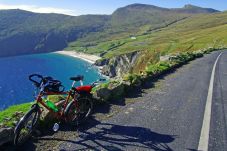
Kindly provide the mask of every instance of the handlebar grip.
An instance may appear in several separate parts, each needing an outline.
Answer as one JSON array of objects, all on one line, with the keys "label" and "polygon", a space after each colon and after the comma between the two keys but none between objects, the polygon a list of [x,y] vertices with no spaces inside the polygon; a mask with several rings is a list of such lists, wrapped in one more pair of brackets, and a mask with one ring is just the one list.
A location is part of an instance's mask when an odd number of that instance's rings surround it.
[{"label": "handlebar grip", "polygon": [[[35,85],[35,86],[39,87],[41,83],[43,80],[43,76],[42,76],[38,74],[31,74],[33,75],[29,75],[29,80],[33,82]],[[42,81],[38,82],[31,78],[36,77],[37,77],[41,79],[41,80]]]},{"label": "handlebar grip", "polygon": [[106,81],[106,79],[102,78],[100,78],[99,81]]},{"label": "handlebar grip", "polygon": [[32,77],[36,77],[35,76],[39,78],[43,79],[43,76],[42,76],[38,74],[31,74],[33,75],[29,75],[29,80],[34,81],[32,78]]}]

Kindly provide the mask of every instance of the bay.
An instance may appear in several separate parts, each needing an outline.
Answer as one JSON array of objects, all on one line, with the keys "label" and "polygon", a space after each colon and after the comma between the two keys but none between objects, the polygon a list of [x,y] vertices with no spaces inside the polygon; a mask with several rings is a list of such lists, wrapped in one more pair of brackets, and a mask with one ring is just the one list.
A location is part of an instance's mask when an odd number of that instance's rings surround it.
[{"label": "bay", "polygon": [[71,85],[72,81],[69,80],[69,77],[77,75],[84,75],[84,84],[88,84],[102,77],[101,76],[96,68],[92,67],[91,64],[83,60],[55,53],[48,53],[46,54],[39,54],[20,56],[10,57],[4,58],[0,58],[0,110],[6,109],[9,106],[23,103],[30,102],[34,100],[34,96],[33,95],[35,88],[32,84],[28,79],[29,75],[34,73],[41,74],[41,75],[54,77],[55,79],[60,80],[67,89],[69,89]]}]

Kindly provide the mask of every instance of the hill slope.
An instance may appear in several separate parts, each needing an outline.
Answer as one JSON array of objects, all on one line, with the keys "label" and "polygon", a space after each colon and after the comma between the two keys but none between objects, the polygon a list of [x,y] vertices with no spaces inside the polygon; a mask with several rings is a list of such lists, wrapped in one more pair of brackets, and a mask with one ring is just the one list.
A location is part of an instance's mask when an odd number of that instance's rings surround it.
[{"label": "hill slope", "polygon": [[189,15],[203,13],[214,13],[219,11],[213,9],[203,8],[191,5],[186,5],[182,8],[171,9],[158,7],[157,6],[141,4],[133,4],[117,9],[112,15],[112,25],[115,26],[127,26],[127,28],[131,27],[132,28],[138,27],[142,25],[146,25],[149,24],[153,26],[154,27],[158,27],[161,25],[170,23],[181,19],[184,17],[188,17]]},{"label": "hill slope", "polygon": [[102,30],[106,22],[110,19],[109,16],[103,15],[90,15],[74,17],[65,15],[57,14],[43,14],[33,13],[21,10],[2,10],[0,13],[0,51],[1,49],[0,56],[5,56],[23,54],[33,53],[46,52],[54,51],[62,49],[67,46],[67,43],[80,37],[87,33]]},{"label": "hill slope", "polygon": [[[88,15],[76,16],[76,17],[58,14],[43,14],[35,13],[19,10],[0,10],[0,56],[6,56],[54,51],[60,50],[67,47],[68,43],[76,40],[76,42],[70,44],[70,48],[76,49],[78,51],[87,51],[89,53],[102,53],[107,50],[92,50],[89,48],[96,48],[102,42],[126,37],[137,34],[145,34],[161,27],[165,27],[171,24],[196,14],[205,13],[212,13],[218,11],[193,6],[189,6],[179,9],[170,9],[162,8],[150,5],[138,4],[133,4],[116,10],[112,15]],[[121,43],[111,45],[111,47],[116,47],[123,44]],[[110,46],[106,46],[107,49]]]},{"label": "hill slope", "polygon": [[210,48],[227,48],[227,12],[220,12],[218,13],[206,14],[202,14],[194,16],[189,17],[164,27],[149,31],[144,34],[135,34],[133,38],[129,37],[131,35],[118,37],[117,38],[104,41],[96,40],[97,45],[87,46],[85,47],[84,45],[89,42],[87,38],[78,39],[77,42],[70,44],[71,47],[67,49],[74,50],[80,50],[82,46],[86,52],[91,53],[102,53],[104,58],[111,58],[115,56],[125,56],[122,54],[127,54],[133,52],[142,52],[142,55],[137,59],[136,64],[133,64],[132,72],[137,73],[144,70],[149,63],[154,63],[159,60],[159,56],[171,54],[176,54],[182,52],[190,52]]},{"label": "hill slope", "polygon": [[[76,40],[75,42],[69,44],[68,50],[84,51],[88,53],[100,53],[103,55],[107,53],[111,52],[115,50],[119,53],[125,53],[120,48],[124,46],[127,42],[131,41],[130,37],[145,35],[148,35],[153,32],[162,28],[164,28],[193,16],[209,14],[218,13],[219,11],[207,8],[202,8],[190,5],[184,6],[184,8],[180,8],[170,9],[149,5],[139,4],[134,4],[118,9],[112,14],[110,26],[112,27],[102,32],[97,32]],[[141,44],[137,49],[143,49],[143,45]],[[133,48],[131,48],[126,51],[129,51]]]}]

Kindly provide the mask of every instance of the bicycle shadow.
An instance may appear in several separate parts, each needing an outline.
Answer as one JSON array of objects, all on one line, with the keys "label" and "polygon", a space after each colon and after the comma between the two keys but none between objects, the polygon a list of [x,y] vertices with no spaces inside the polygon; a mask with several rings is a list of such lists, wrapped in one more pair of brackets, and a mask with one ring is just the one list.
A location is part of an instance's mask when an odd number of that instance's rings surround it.
[{"label": "bicycle shadow", "polygon": [[[148,150],[169,151],[173,150],[167,145],[175,140],[176,136],[157,133],[150,130],[151,129],[135,126],[127,126],[108,123],[102,123],[94,119],[89,122],[89,123],[82,126],[78,127],[79,131],[79,137],[71,139],[53,138],[59,141],[65,142],[59,146],[62,151],[71,150],[85,150],[89,149],[96,150],[134,150],[138,148],[140,150]],[[69,145],[71,147],[65,147]]]}]

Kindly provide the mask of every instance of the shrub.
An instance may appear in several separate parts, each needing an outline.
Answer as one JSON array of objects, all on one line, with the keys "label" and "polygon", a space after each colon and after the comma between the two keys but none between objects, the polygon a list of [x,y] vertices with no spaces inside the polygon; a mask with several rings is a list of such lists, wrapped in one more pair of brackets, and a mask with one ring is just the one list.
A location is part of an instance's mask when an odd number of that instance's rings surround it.
[{"label": "shrub", "polygon": [[124,81],[129,81],[131,84],[136,85],[137,85],[141,83],[141,79],[140,75],[134,74],[126,74],[128,75],[124,76],[123,80],[124,78]]},{"label": "shrub", "polygon": [[152,64],[147,66],[146,71],[147,74],[150,75],[155,75],[167,70],[170,69],[171,65],[170,62],[164,61],[165,62],[160,62],[156,64]]}]

